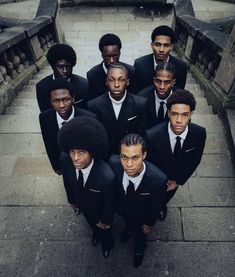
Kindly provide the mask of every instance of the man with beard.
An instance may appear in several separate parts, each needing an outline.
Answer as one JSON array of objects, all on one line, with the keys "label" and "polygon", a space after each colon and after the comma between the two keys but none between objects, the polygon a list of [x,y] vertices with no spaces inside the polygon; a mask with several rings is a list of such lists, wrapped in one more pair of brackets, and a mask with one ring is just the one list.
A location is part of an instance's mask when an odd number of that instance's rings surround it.
[{"label": "man with beard", "polygon": [[166,103],[169,96],[178,88],[174,87],[175,82],[174,75],[174,70],[172,64],[165,62],[167,63],[162,63],[158,64],[155,71],[155,75],[153,79],[153,85],[147,87],[138,93],[138,95],[147,98],[147,128],[151,128],[151,127],[164,121],[168,121],[167,110]]}]

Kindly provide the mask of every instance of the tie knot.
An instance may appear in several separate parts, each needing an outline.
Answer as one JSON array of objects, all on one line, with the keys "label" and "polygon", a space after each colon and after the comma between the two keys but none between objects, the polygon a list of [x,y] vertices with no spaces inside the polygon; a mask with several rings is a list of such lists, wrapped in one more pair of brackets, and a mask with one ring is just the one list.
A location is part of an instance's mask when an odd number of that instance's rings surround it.
[{"label": "tie knot", "polygon": [[180,136],[176,136],[176,142],[180,142],[181,141],[181,137]]},{"label": "tie knot", "polygon": [[162,106],[166,103],[163,101],[161,101],[160,104]]}]

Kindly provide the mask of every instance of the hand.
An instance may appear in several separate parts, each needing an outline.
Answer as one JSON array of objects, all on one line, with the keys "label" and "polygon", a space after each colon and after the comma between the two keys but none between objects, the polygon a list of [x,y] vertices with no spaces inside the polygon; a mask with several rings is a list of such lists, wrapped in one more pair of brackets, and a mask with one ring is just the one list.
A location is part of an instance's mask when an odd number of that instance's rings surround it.
[{"label": "hand", "polygon": [[142,230],[143,234],[147,235],[148,234],[150,233],[152,228],[151,227],[146,225],[142,225]]},{"label": "hand", "polygon": [[108,229],[112,226],[111,225],[107,225],[100,222],[98,224],[97,222],[97,227],[99,227],[101,229],[106,230],[104,229]]},{"label": "hand", "polygon": [[61,175],[62,174],[60,170],[54,170],[57,175]]},{"label": "hand", "polygon": [[176,189],[178,186],[179,185],[177,185],[175,180],[168,180],[167,185],[167,191],[171,191]]}]

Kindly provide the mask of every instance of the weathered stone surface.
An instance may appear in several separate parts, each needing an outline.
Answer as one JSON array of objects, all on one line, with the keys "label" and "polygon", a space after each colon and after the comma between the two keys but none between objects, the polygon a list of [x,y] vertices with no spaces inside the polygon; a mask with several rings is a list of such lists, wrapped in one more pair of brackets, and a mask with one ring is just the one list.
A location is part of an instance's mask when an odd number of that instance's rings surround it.
[{"label": "weathered stone surface", "polygon": [[226,154],[207,154],[203,156],[200,164],[196,171],[197,172],[197,176],[204,177],[234,177],[234,171],[233,166],[231,160],[231,158],[228,153]]},{"label": "weathered stone surface", "polygon": [[224,134],[220,133],[207,133],[206,145],[205,146],[204,153],[211,154],[228,153],[228,148],[226,138]]},{"label": "weathered stone surface", "polygon": [[235,178],[203,178],[197,179],[199,178],[190,178],[188,182],[189,186],[190,198],[194,206],[209,206],[214,207],[223,206],[221,207],[230,206],[234,206],[235,192]]},{"label": "weathered stone surface", "polygon": [[41,134],[30,134],[30,136],[26,134],[1,134],[0,147],[0,154],[3,155],[25,155],[40,154],[45,153],[45,150]]},{"label": "weathered stone surface", "polygon": [[192,118],[192,122],[200,125],[204,127],[205,127],[207,132],[222,133],[223,133],[223,129],[220,121],[217,115],[209,114],[194,114]]},{"label": "weathered stone surface", "polygon": [[234,214],[235,212],[235,208],[205,208],[200,207],[196,208],[182,208],[182,215],[183,229],[184,237],[186,241],[235,241],[235,219]]},{"label": "weathered stone surface", "polygon": [[37,115],[33,116],[28,116],[10,115],[1,115],[0,120],[0,133],[40,133],[39,121]]},{"label": "weathered stone surface", "polygon": [[11,205],[29,206],[42,205],[68,205],[67,199],[65,191],[63,184],[62,178],[54,174],[54,176],[48,177],[44,177],[15,176],[11,177],[7,176],[0,176],[1,183],[0,194],[0,202],[2,206]]}]

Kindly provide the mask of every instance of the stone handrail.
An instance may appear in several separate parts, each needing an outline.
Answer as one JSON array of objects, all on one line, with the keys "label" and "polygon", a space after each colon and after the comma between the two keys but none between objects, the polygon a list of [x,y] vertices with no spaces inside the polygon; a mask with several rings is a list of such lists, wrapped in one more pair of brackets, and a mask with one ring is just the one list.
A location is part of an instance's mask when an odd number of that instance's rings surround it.
[{"label": "stone handrail", "polygon": [[[226,22],[228,24],[234,23],[235,17],[210,22],[205,22],[195,18],[195,16],[192,5],[191,0],[177,0],[174,5],[174,15],[173,26],[178,38],[178,42],[176,46],[176,50],[180,55],[188,64],[189,68],[205,91],[208,102],[216,112],[222,110],[226,107],[234,107],[234,96],[231,92],[234,82],[234,78],[235,74],[234,69],[234,65],[230,67],[231,70],[223,73],[227,74],[227,78],[221,76],[222,72],[221,71],[225,62],[225,52],[227,53],[228,42],[231,36],[227,33],[221,32],[219,26],[226,26]],[[229,62],[233,62],[231,58]],[[227,83],[225,84],[225,79]]]},{"label": "stone handrail", "polygon": [[15,20],[15,26],[14,23],[14,19],[4,18],[0,18],[0,23],[2,31],[0,34],[0,114],[4,113],[5,109],[9,105],[16,95],[17,93],[39,69],[43,67],[46,62],[45,56],[49,47],[56,42],[61,41],[61,35],[57,28],[56,22],[58,7],[58,0],[51,0],[48,6],[48,1],[40,0],[36,16],[33,20]]}]

